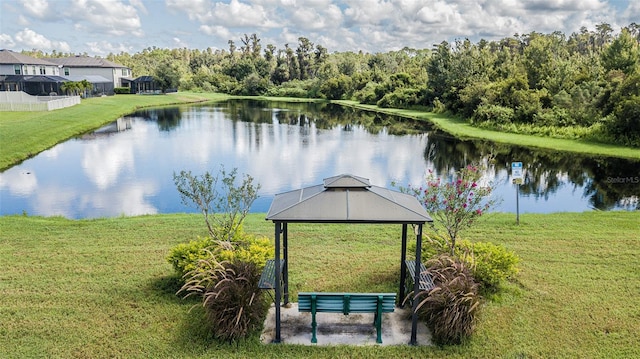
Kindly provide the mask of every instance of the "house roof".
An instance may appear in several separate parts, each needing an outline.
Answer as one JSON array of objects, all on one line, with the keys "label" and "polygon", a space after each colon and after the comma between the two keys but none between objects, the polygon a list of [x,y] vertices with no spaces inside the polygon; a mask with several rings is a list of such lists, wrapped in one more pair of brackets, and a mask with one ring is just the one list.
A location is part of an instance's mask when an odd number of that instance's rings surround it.
[{"label": "house roof", "polygon": [[325,178],[323,184],[304,188],[275,195],[265,220],[285,222],[317,222],[340,223],[418,223],[432,222],[431,218],[416,198],[410,195],[380,187],[371,185],[368,179],[347,174]]},{"label": "house roof", "polygon": [[57,66],[57,64],[44,59],[40,59],[29,56],[9,50],[2,49],[0,52],[0,64],[13,65],[40,65]]},{"label": "house roof", "polygon": [[67,76],[63,76],[70,81],[77,82],[81,82],[79,81],[85,80],[89,81],[91,83],[112,83],[112,81],[103,77],[104,76],[94,75],[71,75]]},{"label": "house roof", "polygon": [[46,83],[62,83],[70,81],[65,78],[59,76],[49,75],[7,75],[3,76],[2,80],[6,82],[34,82],[41,83],[39,82]]},{"label": "house roof", "polygon": [[148,82],[153,82],[155,77],[146,75],[145,76],[141,76],[130,81],[135,83]]},{"label": "house roof", "polygon": [[59,65],[72,68],[75,67],[86,67],[109,68],[125,68],[127,67],[104,59],[86,56],[73,56],[75,57],[53,58],[48,58],[47,60]]}]

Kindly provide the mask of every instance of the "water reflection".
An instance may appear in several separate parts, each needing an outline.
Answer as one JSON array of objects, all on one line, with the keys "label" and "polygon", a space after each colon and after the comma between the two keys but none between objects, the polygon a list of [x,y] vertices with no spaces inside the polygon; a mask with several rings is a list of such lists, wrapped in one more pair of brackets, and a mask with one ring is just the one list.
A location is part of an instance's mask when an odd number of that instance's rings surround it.
[{"label": "water reflection", "polygon": [[482,141],[461,141],[432,129],[426,123],[327,104],[297,104],[255,101],[230,101],[220,104],[143,110],[92,133],[59,145],[0,174],[0,209],[2,214],[25,213],[43,215],[61,215],[73,218],[182,212],[190,209],[181,204],[172,180],[173,173],[184,169],[199,173],[217,170],[220,164],[251,175],[263,186],[253,211],[266,212],[274,194],[320,183],[324,178],[345,172],[368,178],[374,185],[390,187],[393,181],[404,185],[421,183],[427,168],[441,174],[450,174],[468,163],[482,161],[490,165],[486,176],[498,184],[497,193],[504,201],[498,210],[515,212],[515,187],[509,183],[510,162],[524,162],[526,181],[521,187],[520,211],[527,212],[580,211],[592,209],[639,209],[640,162],[612,158],[596,158],[543,150],[534,150]]}]

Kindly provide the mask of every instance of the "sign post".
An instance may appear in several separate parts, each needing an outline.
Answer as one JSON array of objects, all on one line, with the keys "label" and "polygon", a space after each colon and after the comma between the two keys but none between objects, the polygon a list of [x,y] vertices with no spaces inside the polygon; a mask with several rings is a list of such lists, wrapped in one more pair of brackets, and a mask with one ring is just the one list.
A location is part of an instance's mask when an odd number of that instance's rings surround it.
[{"label": "sign post", "polygon": [[524,182],[523,169],[522,162],[512,162],[511,167],[512,183],[516,184],[516,223],[519,224],[519,186]]}]

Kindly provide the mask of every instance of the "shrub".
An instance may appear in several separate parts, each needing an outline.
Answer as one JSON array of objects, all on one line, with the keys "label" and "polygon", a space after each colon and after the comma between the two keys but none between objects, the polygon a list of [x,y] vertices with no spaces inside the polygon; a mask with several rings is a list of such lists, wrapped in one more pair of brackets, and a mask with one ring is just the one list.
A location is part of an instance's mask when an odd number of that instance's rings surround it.
[{"label": "shrub", "polygon": [[370,104],[375,105],[378,100],[377,96],[375,92],[376,84],[375,82],[368,82],[363,88],[355,92],[354,95],[355,99],[361,103],[366,104]]},{"label": "shrub", "polygon": [[259,238],[249,236],[245,236],[245,238],[241,241],[231,243],[231,248],[227,247],[223,247],[214,254],[219,261],[228,261],[233,262],[237,261],[251,263],[255,264],[260,270],[264,267],[267,259],[273,257],[274,253],[274,249],[269,239],[265,237]]},{"label": "shrub", "polygon": [[307,90],[295,87],[286,87],[274,87],[267,89],[266,96],[284,97],[305,98],[309,97]]},{"label": "shrub", "polygon": [[173,179],[183,204],[192,205],[202,213],[210,235],[213,239],[230,241],[235,236],[241,233],[241,226],[253,203],[258,197],[258,192],[261,184],[254,185],[253,178],[247,174],[243,174],[241,183],[237,185],[237,167],[228,173],[222,164],[219,171],[215,176],[208,171],[201,175],[194,175],[189,171],[182,171],[178,174],[174,173]]},{"label": "shrub", "polygon": [[446,111],[446,106],[440,99],[436,97],[433,101],[433,112],[438,113],[445,113]]},{"label": "shrub", "polygon": [[[468,240],[460,240],[456,245],[454,256],[461,259],[471,271],[474,278],[484,290],[492,291],[496,291],[504,280],[511,278],[517,274],[518,270],[519,257],[511,251],[507,250],[504,246],[487,242],[472,242]],[[440,235],[431,235],[425,238],[422,248],[421,257],[423,262],[427,262],[449,251],[448,241]],[[411,252],[415,252],[415,244],[411,244],[407,249]]]},{"label": "shrub", "polygon": [[482,286],[485,289],[493,291],[499,288],[501,282],[515,275],[518,271],[517,266],[519,259],[512,251],[507,250],[504,246],[498,245],[488,242],[471,242],[467,240],[460,241],[459,249],[463,259],[471,269],[474,277]]},{"label": "shrub", "polygon": [[199,237],[195,240],[190,241],[187,243],[181,243],[171,249],[167,257],[167,261],[172,265],[176,273],[182,278],[189,272],[195,270],[199,261],[204,259],[211,255],[206,251],[212,244],[212,240],[209,238],[201,238]]},{"label": "shrub", "polygon": [[114,93],[117,94],[129,94],[131,93],[131,89],[128,87],[115,87],[114,89]]},{"label": "shrub", "polygon": [[478,106],[474,113],[472,117],[472,123],[476,124],[485,123],[498,124],[496,125],[504,124],[512,123],[515,117],[515,113],[512,108],[496,105],[487,104],[483,104]]},{"label": "shrub", "polygon": [[167,260],[173,267],[177,274],[182,278],[189,272],[197,269],[200,261],[205,259],[209,259],[213,256],[218,262],[227,261],[241,261],[255,264],[261,270],[264,266],[267,259],[272,257],[274,252],[273,246],[268,238],[264,237],[259,238],[245,234],[236,238],[232,241],[219,242],[209,238],[198,238],[187,243],[183,243],[179,244],[170,250]]},{"label": "shrub", "polygon": [[[436,234],[430,234],[432,235],[424,236],[421,253],[422,263],[441,255],[449,252],[449,244],[448,240],[444,237],[440,235]],[[415,253],[416,246],[414,241],[408,245],[407,249],[409,253]]]},{"label": "shrub", "polygon": [[439,344],[459,344],[465,339],[471,336],[475,328],[475,317],[480,307],[480,298],[478,294],[478,286],[465,263],[458,258],[443,255],[427,262],[427,269],[433,277],[436,287],[429,292],[425,291],[418,294],[416,300],[421,300],[416,307],[420,316],[425,319],[435,342]]},{"label": "shrub", "polygon": [[210,259],[200,261],[199,269],[189,272],[190,277],[186,284],[181,288],[180,292],[186,292],[185,297],[196,295],[202,295],[204,308],[208,319],[211,325],[214,337],[220,340],[231,342],[244,338],[261,326],[268,304],[262,297],[263,293],[258,287],[258,283],[260,276],[260,271],[254,263],[237,261],[231,262],[218,262],[212,255]]}]

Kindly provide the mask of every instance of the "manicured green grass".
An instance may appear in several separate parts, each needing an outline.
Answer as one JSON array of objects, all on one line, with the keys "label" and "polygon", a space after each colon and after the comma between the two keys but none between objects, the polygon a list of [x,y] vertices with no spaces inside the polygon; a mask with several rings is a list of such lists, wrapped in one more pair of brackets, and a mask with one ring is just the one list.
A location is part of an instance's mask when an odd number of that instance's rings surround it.
[{"label": "manicured green grass", "polygon": [[[454,347],[316,347],[260,344],[257,335],[236,346],[213,342],[204,327],[200,307],[188,311],[197,302],[181,299],[174,294],[178,289],[170,266],[163,259],[174,244],[207,234],[201,216],[180,214],[85,220],[12,216],[0,217],[0,358],[62,357],[193,358],[274,357],[305,358],[365,357],[392,358],[424,357],[453,358],[539,358],[562,357],[615,358],[640,357],[637,339],[640,335],[640,268],[640,212],[590,212],[586,213],[524,214],[517,226],[513,214],[491,214],[465,235],[469,238],[501,243],[522,257],[517,281],[507,285],[503,293],[484,304],[475,335],[469,343]],[[311,290],[384,291],[396,289],[399,275],[400,227],[384,225],[350,225],[290,224],[289,229],[291,291]],[[250,214],[244,227],[247,232],[273,237],[273,224],[264,220],[264,214]]]},{"label": "manicured green grass", "polygon": [[162,106],[222,99],[227,97],[225,95],[215,94],[176,93],[163,96],[121,95],[84,99],[81,104],[68,108],[47,112],[0,112],[0,170],[5,169],[57,144],[74,136],[88,132],[113,121],[122,116],[133,112],[137,109],[145,107],[157,107]]},{"label": "manicured green grass", "polygon": [[413,110],[391,109],[382,109],[376,106],[359,104],[353,101],[334,101],[340,104],[357,108],[380,112],[417,119],[427,120],[432,123],[438,128],[459,138],[472,138],[485,139],[499,143],[516,144],[521,146],[542,148],[593,155],[636,159],[640,159],[640,148],[634,148],[616,145],[577,140],[553,138],[488,130],[475,127],[463,120],[442,114]]}]

